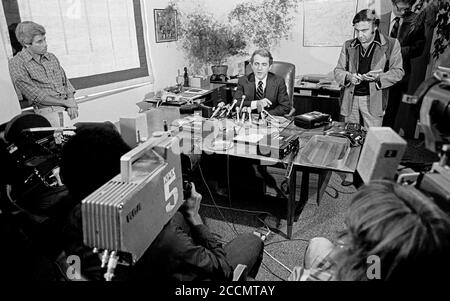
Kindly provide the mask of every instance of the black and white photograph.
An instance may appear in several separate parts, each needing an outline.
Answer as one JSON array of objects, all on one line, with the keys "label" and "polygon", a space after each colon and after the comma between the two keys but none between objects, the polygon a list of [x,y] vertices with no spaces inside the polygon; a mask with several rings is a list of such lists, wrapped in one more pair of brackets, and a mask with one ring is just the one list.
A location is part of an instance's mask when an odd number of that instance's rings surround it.
[{"label": "black and white photograph", "polygon": [[114,294],[115,287],[97,285],[108,282],[128,284],[118,289],[127,295],[141,289],[146,296],[195,297],[203,299],[226,296],[302,297],[305,289],[316,295],[328,292],[335,298],[337,291],[319,288],[309,282],[371,282],[364,294],[383,293],[381,283],[445,280],[450,262],[450,0],[35,0],[2,0],[0,6],[0,273],[5,280],[18,284],[35,283],[42,289],[46,282],[76,294],[79,281]]}]

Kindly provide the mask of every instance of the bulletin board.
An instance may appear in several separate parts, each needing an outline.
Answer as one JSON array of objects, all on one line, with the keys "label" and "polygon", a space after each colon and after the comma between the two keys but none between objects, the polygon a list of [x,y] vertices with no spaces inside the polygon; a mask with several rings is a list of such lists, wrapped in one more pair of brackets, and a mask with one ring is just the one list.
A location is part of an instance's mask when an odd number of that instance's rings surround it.
[{"label": "bulletin board", "polygon": [[358,4],[358,0],[304,0],[303,3],[304,12],[303,33],[303,47],[341,47],[345,41],[353,38],[354,30],[352,25],[352,21],[357,11]]}]

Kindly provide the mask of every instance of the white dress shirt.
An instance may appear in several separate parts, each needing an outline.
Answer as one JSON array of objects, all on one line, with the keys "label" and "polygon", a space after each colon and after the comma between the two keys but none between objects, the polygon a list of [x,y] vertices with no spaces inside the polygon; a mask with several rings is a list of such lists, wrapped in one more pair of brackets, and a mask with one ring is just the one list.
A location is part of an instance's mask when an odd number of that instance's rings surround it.
[{"label": "white dress shirt", "polygon": [[[258,89],[258,85],[260,81],[262,81],[262,85],[263,91],[265,91],[267,79],[267,74],[266,77],[264,79],[260,80],[258,80],[255,76],[255,96]],[[251,102],[251,109],[253,110],[257,109],[257,105],[258,101],[257,102],[256,100]]]}]

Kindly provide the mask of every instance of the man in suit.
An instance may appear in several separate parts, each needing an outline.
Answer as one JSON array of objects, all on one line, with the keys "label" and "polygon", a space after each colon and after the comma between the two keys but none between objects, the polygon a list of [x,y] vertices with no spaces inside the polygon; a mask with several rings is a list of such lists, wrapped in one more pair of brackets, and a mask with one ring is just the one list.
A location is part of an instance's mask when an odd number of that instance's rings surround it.
[{"label": "man in suit", "polygon": [[259,107],[264,108],[270,114],[276,116],[282,116],[287,114],[290,112],[291,106],[287,92],[286,84],[283,78],[270,72],[269,71],[273,62],[273,58],[270,52],[264,49],[259,49],[253,53],[250,61],[253,72],[247,76],[244,76],[239,79],[236,94],[235,92],[234,98],[238,100],[239,106],[243,95],[245,95],[243,106],[249,107],[253,110],[255,110]]},{"label": "man in suit", "polygon": [[390,89],[388,104],[383,121],[383,126],[389,126],[398,130],[398,125],[401,120],[396,121],[396,119],[403,93],[407,93],[411,70],[411,59],[420,56],[423,51],[425,43],[425,31],[423,22],[421,22],[416,13],[412,12],[412,7],[417,0],[392,0],[392,11],[381,16],[379,29],[381,33],[397,39],[400,42],[403,61],[403,67],[405,74],[402,80]]},{"label": "man in suit", "polygon": [[343,46],[338,62],[334,72],[336,82],[344,89],[341,106],[341,115],[345,116],[345,122],[360,123],[360,116],[362,116],[365,127],[377,126],[381,126],[388,99],[388,88],[401,80],[404,74],[400,45],[398,41],[384,35],[378,31],[379,19],[373,10],[366,9],[357,13],[353,19],[353,23],[356,33],[357,38],[346,41]]},{"label": "man in suit", "polygon": [[[346,41],[343,46],[334,74],[336,82],[343,88],[340,113],[345,117],[345,122],[360,123],[362,117],[365,127],[381,127],[388,99],[388,89],[401,80],[404,74],[400,45],[397,40],[384,35],[378,31],[379,20],[374,10],[364,9],[357,13],[352,21],[356,34],[356,38]],[[347,174],[341,185],[347,186],[352,184],[353,180],[352,174]]]}]

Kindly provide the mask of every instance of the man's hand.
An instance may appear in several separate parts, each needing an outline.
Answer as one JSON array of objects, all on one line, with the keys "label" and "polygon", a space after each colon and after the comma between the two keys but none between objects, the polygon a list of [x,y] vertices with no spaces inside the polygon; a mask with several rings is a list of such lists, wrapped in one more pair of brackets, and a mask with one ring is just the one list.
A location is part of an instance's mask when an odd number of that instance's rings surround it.
[{"label": "man's hand", "polygon": [[75,98],[68,98],[65,102],[66,107],[69,108],[74,108],[78,109],[78,106],[76,102]]},{"label": "man's hand", "polygon": [[350,79],[349,77],[350,82],[354,85],[359,85],[363,79],[363,78],[360,74],[354,73],[349,75]]},{"label": "man's hand", "polygon": [[269,99],[265,98],[264,99],[258,100],[258,104],[263,108],[268,107],[272,105],[272,103]]},{"label": "man's hand", "polygon": [[67,110],[69,116],[71,120],[72,120],[78,117],[79,113],[78,115],[78,109],[74,107],[69,107]]},{"label": "man's hand", "polygon": [[191,194],[190,198],[186,200],[184,204],[180,207],[180,212],[182,212],[186,219],[192,223],[194,225],[202,224],[202,222],[200,216],[198,212],[200,207],[200,204],[202,197],[195,189],[195,187],[194,183],[190,183],[192,184]]},{"label": "man's hand", "polygon": [[371,82],[376,81],[378,80],[380,73],[378,72],[369,72],[363,75],[362,76],[363,80]]}]

